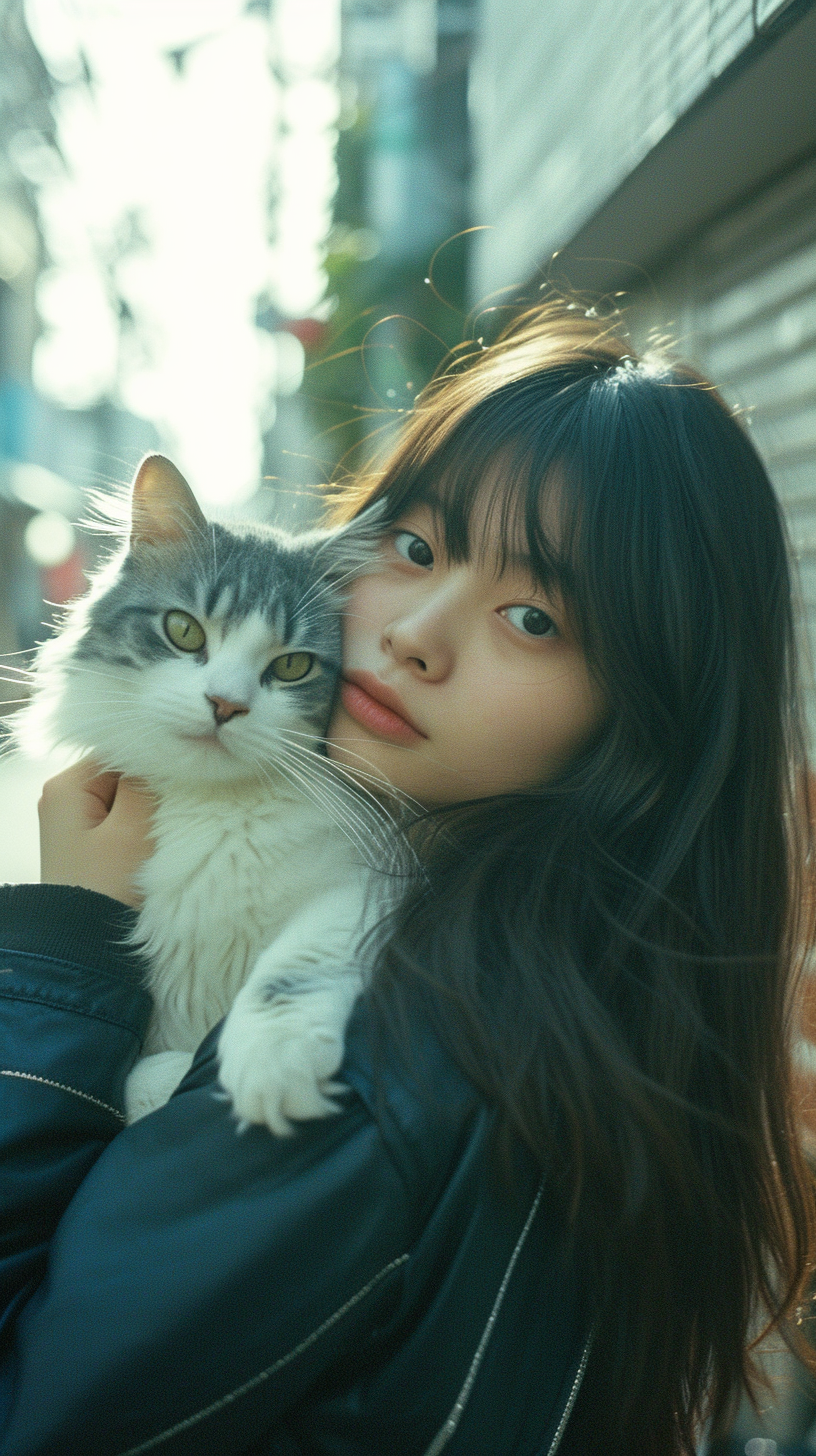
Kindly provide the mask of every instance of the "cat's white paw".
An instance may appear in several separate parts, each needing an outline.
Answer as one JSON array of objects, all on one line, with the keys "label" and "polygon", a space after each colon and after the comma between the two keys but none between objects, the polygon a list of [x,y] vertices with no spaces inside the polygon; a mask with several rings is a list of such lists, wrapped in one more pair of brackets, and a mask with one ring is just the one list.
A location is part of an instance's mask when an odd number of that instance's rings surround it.
[{"label": "cat's white paw", "polygon": [[344,1050],[342,1030],[308,1016],[307,997],[278,1008],[238,998],[226,1019],[219,1043],[219,1077],[242,1124],[264,1124],[279,1137],[292,1132],[292,1122],[323,1117],[341,1110],[334,1097],[345,1089],[330,1080],[341,1064]]}]

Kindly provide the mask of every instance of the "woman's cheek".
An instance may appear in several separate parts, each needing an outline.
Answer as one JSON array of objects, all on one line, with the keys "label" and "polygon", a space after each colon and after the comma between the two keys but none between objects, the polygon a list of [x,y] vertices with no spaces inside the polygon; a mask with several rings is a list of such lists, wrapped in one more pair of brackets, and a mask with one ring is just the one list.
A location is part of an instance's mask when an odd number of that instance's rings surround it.
[{"label": "woman's cheek", "polygon": [[496,776],[502,778],[507,791],[532,788],[545,782],[564,767],[584,746],[602,716],[602,705],[585,672],[583,662],[567,661],[555,666],[544,682],[533,685],[504,680],[499,690],[491,695],[490,712],[481,715],[482,757],[486,769],[491,762]]},{"label": "woman's cheek", "polygon": [[368,610],[362,581],[359,579],[354,582],[347,598],[343,619],[343,666],[349,666],[352,660],[357,640],[361,630],[361,624],[367,615]]}]

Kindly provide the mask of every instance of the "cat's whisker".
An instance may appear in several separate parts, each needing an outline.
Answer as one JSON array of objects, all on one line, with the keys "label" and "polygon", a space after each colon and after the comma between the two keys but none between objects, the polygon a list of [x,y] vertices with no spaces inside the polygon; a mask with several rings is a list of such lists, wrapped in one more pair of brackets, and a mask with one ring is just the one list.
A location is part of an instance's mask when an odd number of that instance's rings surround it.
[{"label": "cat's whisker", "polygon": [[[384,847],[392,853],[406,858],[411,867],[410,873],[419,873],[424,877],[425,871],[415,850],[405,836],[405,818],[401,822],[374,793],[358,781],[360,776],[369,779],[378,788],[382,788],[383,782],[380,776],[365,773],[357,768],[351,770],[308,747],[290,744],[289,746],[312,759],[319,771],[330,777],[339,774],[348,781],[352,789],[364,794],[370,802],[360,806],[375,820],[372,826],[381,836],[385,834]],[[424,807],[419,801],[394,790],[392,796],[404,815],[410,820],[425,812]],[[387,827],[382,826],[382,819],[387,820]]]},{"label": "cat's whisker", "polygon": [[331,576],[331,567],[328,567],[316,577],[296,601],[293,609],[293,613],[301,613],[309,602],[314,592],[322,587],[324,583],[328,582]]},{"label": "cat's whisker", "polygon": [[326,583],[320,590],[314,590],[311,595],[307,597],[299,610],[303,613],[311,611],[328,597],[342,595],[343,589],[347,583],[356,579],[361,575],[361,570],[348,571],[339,577]]},{"label": "cat's whisker", "polygon": [[[360,763],[368,766],[366,771],[360,770],[361,775],[388,792],[390,797],[408,809],[421,810],[423,806],[416,800],[402,791],[398,790],[378,773],[370,772],[371,762],[365,756],[350,749],[344,749],[353,757],[359,759]],[[295,730],[288,728],[281,731],[289,736],[296,736],[305,738],[309,743],[313,742],[312,735],[301,733]],[[344,767],[335,760],[326,758],[323,754],[317,755],[326,762],[333,770],[338,771]]]},{"label": "cat's whisker", "polygon": [[[87,754],[102,764],[110,761],[107,754],[92,745],[84,744],[79,740],[79,735],[73,736],[67,733],[54,735],[53,743],[55,748],[74,751],[81,757]],[[162,741],[165,736],[165,730],[163,725],[153,728],[152,732],[147,732],[134,714],[131,719],[134,726],[134,741],[140,750]],[[119,717],[119,725],[127,731],[128,723],[124,717]],[[120,772],[112,763],[110,763],[111,771]]]},{"label": "cat's whisker", "polygon": [[[345,796],[351,789],[354,793],[354,809],[357,816],[365,826],[366,832],[372,836],[384,847],[391,844],[401,833],[403,828],[364,787],[357,784],[351,779],[344,781],[320,768],[314,760],[308,757],[308,751],[299,748],[294,750],[305,770],[320,777],[322,781],[331,785],[331,790],[336,793],[339,787]],[[367,797],[361,799],[361,793]],[[343,802],[348,802],[344,796]]]},{"label": "cat's whisker", "polygon": [[[130,685],[118,684],[118,691],[112,694],[109,690],[105,692],[104,703],[115,702],[135,703],[139,700],[137,694]],[[110,685],[111,679],[105,679]],[[24,686],[20,682],[16,686]]]},{"label": "cat's whisker", "polygon": [[73,659],[65,669],[66,673],[80,673],[99,677],[110,683],[117,683],[123,686],[136,687],[140,669],[137,664],[126,667],[120,663],[99,668],[90,667],[84,662]]},{"label": "cat's whisker", "polygon": [[[327,759],[322,755],[318,755],[323,761],[330,765],[334,771],[344,773],[347,778],[353,774],[352,782],[356,782],[356,774],[367,780],[387,793],[400,807],[413,814],[424,812],[424,807],[420,801],[391,785],[379,774],[367,771],[371,768],[370,761],[364,755],[344,746],[344,752],[358,760],[361,765],[367,765],[366,769],[356,767],[352,770],[332,759]],[[311,742],[311,735],[301,734],[296,730],[288,728],[282,731],[288,736],[296,736],[305,738]]]},{"label": "cat's whisker", "polygon": [[351,810],[348,804],[340,802],[339,797],[325,792],[323,786],[318,787],[312,776],[305,772],[302,765],[290,755],[290,751],[286,751],[280,757],[276,757],[275,764],[292,780],[296,781],[307,795],[320,807],[340,830],[359,850],[365,863],[372,867],[369,842],[366,832],[369,828],[357,813]]},{"label": "cat's whisker", "polygon": [[[365,862],[370,864],[370,842],[373,827],[360,812],[360,806],[350,803],[350,797],[343,791],[337,793],[338,785],[329,785],[313,773],[313,764],[304,762],[295,755],[302,752],[299,747],[295,752],[291,746],[271,758],[271,764],[313,801],[352,843],[356,844]],[[274,786],[274,780],[262,761],[254,758],[255,768]]]},{"label": "cat's whisker", "polygon": [[363,815],[357,817],[362,826],[368,848],[363,851],[366,863],[380,874],[398,878],[412,877],[423,869],[415,850],[405,838],[402,827]]},{"label": "cat's whisker", "polygon": [[316,776],[310,775],[305,765],[288,751],[281,757],[281,767],[285,766],[294,775],[313,799],[361,852],[366,863],[370,863],[367,833],[370,828],[358,813],[338,796],[334,796],[315,781]]},{"label": "cat's whisker", "polygon": [[0,681],[17,686],[22,686],[35,683],[36,678],[34,670],[16,666],[12,664],[0,665]]},{"label": "cat's whisker", "polygon": [[[389,822],[395,831],[399,832],[401,826],[385,804],[364,784],[358,782],[351,771],[327,758],[308,745],[288,742],[289,749],[296,751],[307,759],[317,772],[323,775],[327,780],[336,784],[338,775],[345,781],[342,785],[343,793],[348,792],[347,785],[358,794],[365,794],[367,802],[364,807],[368,813]],[[372,774],[360,774],[377,787],[383,787],[383,780]]]},{"label": "cat's whisker", "polygon": [[[399,846],[400,851],[407,849],[411,858],[416,858],[402,837],[403,827],[392,813],[364,786],[357,783],[340,765],[336,765],[314,750],[299,744],[288,744],[289,751],[297,754],[304,769],[322,777],[322,783],[335,791],[339,790],[342,803],[348,807],[361,824],[366,833],[375,837],[383,853],[387,851],[391,859]],[[338,782],[336,775],[338,771],[352,785],[353,795],[350,803],[350,794],[345,782]],[[361,793],[366,795],[366,800],[361,802],[359,797]]]},{"label": "cat's whisker", "polygon": [[[275,758],[275,766],[286,779],[315,803],[347,838],[359,848],[365,862],[368,863],[367,845],[364,839],[360,837],[353,822],[337,812],[337,806],[323,795],[308,778],[302,773],[285,757]],[[274,788],[274,781],[260,761],[253,760],[260,776]]]},{"label": "cat's whisker", "polygon": [[99,677],[110,683],[118,683],[123,686],[133,684],[135,688],[139,670],[136,666],[126,669],[127,677],[123,673],[120,664],[117,671],[105,670],[89,667],[84,662],[79,662],[74,659],[63,670],[67,674],[73,675],[81,673],[87,675]]},{"label": "cat's whisker", "polygon": [[365,572],[365,566],[362,562],[351,567],[337,577],[331,578],[329,571],[323,573],[299,602],[297,608],[302,613],[311,608],[326,595],[339,590],[348,582],[355,579]]}]

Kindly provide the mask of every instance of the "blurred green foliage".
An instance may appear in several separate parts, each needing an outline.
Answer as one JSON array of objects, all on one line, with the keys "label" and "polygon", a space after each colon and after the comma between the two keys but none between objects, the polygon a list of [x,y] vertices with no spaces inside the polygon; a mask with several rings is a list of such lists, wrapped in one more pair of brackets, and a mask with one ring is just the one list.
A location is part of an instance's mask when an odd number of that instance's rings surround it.
[{"label": "blurred green foliage", "polygon": [[431,256],[410,256],[391,263],[372,253],[378,243],[366,226],[365,179],[369,148],[370,115],[361,110],[353,126],[340,133],[337,158],[339,182],[334,211],[335,223],[328,241],[325,263],[334,308],[319,345],[309,350],[303,389],[315,442],[315,455],[324,462],[327,474],[350,471],[390,438],[401,417],[467,329],[467,232],[463,230],[440,240]]}]

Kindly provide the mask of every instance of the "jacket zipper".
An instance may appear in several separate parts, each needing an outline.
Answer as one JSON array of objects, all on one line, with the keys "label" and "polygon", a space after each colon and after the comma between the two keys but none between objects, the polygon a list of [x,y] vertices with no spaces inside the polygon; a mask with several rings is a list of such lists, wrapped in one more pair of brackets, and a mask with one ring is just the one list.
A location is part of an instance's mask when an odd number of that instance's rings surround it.
[{"label": "jacket zipper", "polygon": [[554,1456],[560,1446],[562,1438],[576,1401],[585,1373],[595,1334],[593,1327],[585,1343],[577,1371],[564,1409],[553,1439],[547,1451],[547,1456]]},{"label": "jacket zipper", "polygon": [[243,1395],[260,1386],[304,1352],[375,1288],[383,1279],[409,1261],[411,1255],[404,1253],[379,1270],[366,1285],[349,1298],[346,1302],[298,1344],[267,1368],[204,1408],[170,1427],[123,1452],[119,1456],[140,1456],[178,1435],[186,1432],[199,1423],[239,1400]]},{"label": "jacket zipper", "polygon": [[[449,1415],[422,1456],[438,1456],[455,1433],[464,1410],[494,1326],[514,1268],[527,1237],[543,1195],[544,1183],[542,1179],[524,1226],[508,1263],[495,1300],[464,1382]],[[584,1376],[593,1338],[594,1330],[586,1341],[567,1401],[553,1439],[546,1456],[554,1456],[560,1443]]]}]

